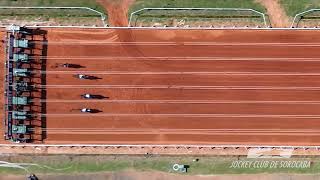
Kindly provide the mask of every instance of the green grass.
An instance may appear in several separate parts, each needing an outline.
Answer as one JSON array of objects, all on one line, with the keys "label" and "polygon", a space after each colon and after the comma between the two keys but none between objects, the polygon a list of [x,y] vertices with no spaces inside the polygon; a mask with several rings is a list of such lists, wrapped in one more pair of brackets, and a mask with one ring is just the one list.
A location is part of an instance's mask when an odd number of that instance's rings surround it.
[{"label": "green grass", "polygon": [[[90,22],[98,22],[100,25],[100,15],[96,13],[87,10],[75,9],[72,10],[68,9],[49,9],[51,10],[45,9],[0,9],[0,21],[5,20],[17,20],[17,19],[30,21],[32,22],[46,19],[45,20],[53,22],[59,22],[59,24],[70,25],[68,22],[72,22],[76,24],[80,23],[81,24],[87,24],[94,25]],[[104,8],[93,0],[0,0],[0,6],[23,6],[21,7],[30,6],[49,6],[65,7],[69,6],[78,7],[88,7],[99,11],[107,15],[107,14]]]},{"label": "green grass", "polygon": [[0,6],[74,6],[89,7],[100,11],[101,12],[105,12],[104,8],[94,0],[0,0]]},{"label": "green grass", "polygon": [[[45,165],[60,170],[54,170],[46,168],[40,168],[32,165],[29,169],[30,172],[40,174],[60,174],[104,172],[129,170],[146,171],[159,171],[171,173],[177,173],[172,170],[172,165],[176,163],[188,165],[190,166],[187,174],[195,175],[230,174],[243,174],[266,173],[307,173],[312,174],[320,172],[320,158],[302,158],[280,159],[272,159],[269,161],[300,160],[311,160],[312,162],[311,168],[304,169],[290,168],[279,168],[275,169],[271,168],[252,168],[248,169],[244,168],[230,168],[231,162],[238,159],[237,157],[197,157],[200,159],[197,163],[192,161],[195,157],[185,156],[162,156],[164,157],[156,156],[152,157],[136,156],[42,156],[34,157],[30,156],[26,157],[16,156],[18,157],[7,157],[12,162],[17,162],[36,163],[40,165]],[[0,174],[25,174],[24,170],[8,168],[4,168],[0,167]],[[258,159],[252,161],[264,161],[267,159]],[[243,160],[251,160],[244,158],[239,158]],[[3,160],[8,161],[8,159],[0,159]]]},{"label": "green grass", "polygon": [[[51,10],[45,9],[29,9],[31,10],[23,9],[14,10],[10,9],[0,9],[0,16],[1,16],[0,20],[9,19],[16,19],[16,17],[23,17],[23,19],[31,21],[40,17],[48,19],[54,18],[50,20],[61,22],[62,19],[66,21],[65,25],[68,21],[72,21],[72,19],[87,18],[86,22],[95,22],[95,20],[100,19],[100,15],[90,11],[86,10],[77,9],[71,10],[65,10],[59,9],[61,10],[49,9]],[[64,7],[68,6],[79,7],[87,7],[98,10],[98,11],[102,12],[107,15],[107,14],[104,8],[93,0],[0,0],[0,6],[23,6],[21,7],[30,6],[49,6],[49,7],[53,6]]]},{"label": "green grass", "polygon": [[[253,12],[249,11],[228,11],[198,10],[188,11],[182,10],[178,11],[162,10],[154,10],[150,11],[144,11],[137,14],[133,17],[132,22],[135,24],[139,24],[139,22],[153,22],[155,18],[160,19],[158,18],[169,19],[167,20],[174,19],[179,20],[183,19],[188,21],[194,17],[197,17],[202,20],[207,19],[207,22],[213,22],[216,20],[220,20],[224,19],[227,23],[231,18],[236,19],[235,25],[237,25],[236,21],[237,22],[244,22],[245,19],[250,19],[254,18],[259,21],[262,21],[262,19],[259,15]],[[257,10],[261,12],[266,12],[265,8],[254,0],[160,0],[137,0],[131,7],[129,11],[129,17],[132,12],[144,8],[171,8],[175,7],[188,8],[240,8],[253,9]],[[257,19],[256,16],[259,16]]]},{"label": "green grass", "polygon": [[283,7],[288,15],[292,17],[298,13],[302,12],[306,10],[316,8],[320,8],[320,0],[280,0],[280,2]]},{"label": "green grass", "polygon": [[131,12],[144,8],[157,8],[164,7],[168,8],[173,7],[187,7],[192,8],[190,7],[199,8],[250,8],[263,12],[265,12],[265,8],[258,3],[257,3],[253,0],[136,0],[136,1],[131,8],[130,11]]}]

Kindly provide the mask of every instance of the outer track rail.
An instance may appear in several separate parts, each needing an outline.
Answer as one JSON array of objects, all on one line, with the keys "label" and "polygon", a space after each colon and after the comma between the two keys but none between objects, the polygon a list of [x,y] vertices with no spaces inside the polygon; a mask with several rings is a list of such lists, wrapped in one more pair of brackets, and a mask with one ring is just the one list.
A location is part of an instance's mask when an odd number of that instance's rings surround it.
[{"label": "outer track rail", "polygon": [[190,144],[0,144],[0,147],[136,147],[140,148],[145,147],[158,147],[162,148],[171,147],[175,148],[179,147],[200,148],[278,148],[282,149],[303,148],[305,149],[310,148],[315,148],[320,150],[320,146],[313,146],[293,145],[292,146],[288,145],[281,146],[275,145],[263,145],[265,144],[257,145],[246,145],[236,144],[222,145],[216,144],[208,145],[204,145],[198,144],[200,145]]}]

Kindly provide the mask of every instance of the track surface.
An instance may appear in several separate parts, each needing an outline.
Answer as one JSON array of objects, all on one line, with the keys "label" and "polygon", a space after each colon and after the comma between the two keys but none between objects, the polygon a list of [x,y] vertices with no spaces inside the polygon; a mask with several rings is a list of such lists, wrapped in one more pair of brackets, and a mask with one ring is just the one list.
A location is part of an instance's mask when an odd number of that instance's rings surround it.
[{"label": "track surface", "polygon": [[[318,31],[246,30],[85,30],[48,30],[48,45],[47,68],[47,85],[42,87],[47,89],[47,114],[43,114],[47,119],[47,138],[44,143],[71,143],[154,144],[262,144],[285,145],[320,145],[320,37]],[[101,100],[86,100],[79,98],[82,93],[100,94],[110,98]],[[79,80],[72,76],[79,73],[93,75],[102,78],[97,80]],[[77,69],[55,67],[60,63],[68,63],[79,64],[86,67]],[[95,114],[82,114],[77,110],[84,107],[98,109],[103,112]]]}]

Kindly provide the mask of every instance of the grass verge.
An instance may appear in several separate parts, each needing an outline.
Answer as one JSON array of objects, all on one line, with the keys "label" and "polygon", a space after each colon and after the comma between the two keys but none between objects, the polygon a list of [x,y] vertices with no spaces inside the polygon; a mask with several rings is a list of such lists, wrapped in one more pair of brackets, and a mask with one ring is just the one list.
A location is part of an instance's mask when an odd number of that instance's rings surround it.
[{"label": "grass verge", "polygon": [[[151,10],[141,12],[132,17],[132,22],[133,26],[152,26],[156,24],[174,26],[180,26],[173,22],[185,21],[184,25],[188,25],[193,26],[199,24],[205,26],[215,25],[213,26],[225,25],[229,26],[230,23],[232,26],[237,25],[242,26],[250,19],[254,19],[256,25],[263,26],[262,19],[259,14],[254,13],[250,11],[231,11],[225,10],[221,11],[209,10],[193,10],[189,11],[183,10]],[[129,16],[134,11],[144,8],[171,8],[175,7],[186,8],[239,8],[254,9],[265,13],[265,8],[261,4],[257,3],[253,0],[217,0],[213,1],[203,0],[164,0],[160,1],[154,0],[137,0],[131,7],[129,11]],[[158,22],[155,20],[161,18],[165,19]]]},{"label": "grass verge", "polygon": [[281,5],[283,6],[286,11],[287,15],[291,16],[292,17],[296,15],[296,14],[304,11],[310,9],[316,8],[320,8],[320,0],[280,0]]},{"label": "grass verge", "polygon": [[[35,21],[35,23],[40,20],[47,19],[48,23],[52,23],[56,24],[63,21],[63,24],[68,24],[68,20],[73,22],[73,19],[77,20],[82,17],[81,22],[72,25],[77,25],[86,24],[91,22],[95,22],[100,19],[100,15],[90,11],[78,9],[70,10],[58,9],[60,10],[50,9],[16,9],[18,10],[12,9],[0,9],[0,16],[2,22],[10,21],[18,19],[23,19],[19,21],[27,20],[31,22]],[[0,0],[0,6],[21,6],[19,7],[33,6],[64,7],[68,6],[73,7],[88,7],[99,11],[107,14],[104,8],[93,0]],[[87,18],[84,23],[83,18]]]},{"label": "grass verge", "polygon": [[160,0],[136,0],[136,2],[131,6],[130,11],[131,12],[144,8],[170,8],[174,7],[203,8],[250,8],[263,12],[265,12],[265,8],[258,3],[257,3],[253,0]]},{"label": "grass verge", "polygon": [[0,6],[69,6],[78,7],[76,6],[85,7],[89,7],[97,10],[101,12],[105,12],[104,8],[94,0],[1,0],[0,2]]},{"label": "grass verge", "polygon": [[[320,169],[320,158],[302,158],[280,159],[250,159],[235,157],[204,157],[170,156],[121,156],[62,156],[22,156],[2,157],[0,160],[18,163],[35,163],[41,166],[30,166],[29,171],[33,173],[42,174],[61,174],[82,173],[105,172],[112,171],[114,172],[126,170],[149,171],[159,171],[171,173],[177,173],[172,170],[172,165],[176,163],[180,164],[189,165],[188,174],[195,175],[226,174],[243,174],[266,173],[306,173],[311,174],[318,173]],[[278,161],[279,163],[278,168],[263,167],[253,168],[255,167],[247,168],[244,167],[240,168],[230,168],[232,161],[240,160],[257,162],[272,161]],[[312,165],[308,168],[280,168],[280,161],[310,161]],[[6,168],[0,167],[0,173],[5,174],[25,174],[25,170],[10,168]],[[199,157],[199,161],[194,161],[192,160]]]}]

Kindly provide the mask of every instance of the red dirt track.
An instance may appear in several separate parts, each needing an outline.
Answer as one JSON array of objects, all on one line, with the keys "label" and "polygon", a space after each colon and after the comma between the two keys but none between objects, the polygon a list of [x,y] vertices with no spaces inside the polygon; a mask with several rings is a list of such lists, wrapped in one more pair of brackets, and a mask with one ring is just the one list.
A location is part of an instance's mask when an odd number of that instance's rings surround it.
[{"label": "red dirt track", "polygon": [[[242,144],[275,145],[320,145],[320,37],[318,31],[304,30],[143,30],[108,29],[101,30],[49,29],[48,33],[47,80],[47,104],[47,130],[47,138],[44,143],[53,144],[71,143],[96,144]],[[101,100],[86,100],[79,98],[82,93],[99,94],[109,98]],[[80,73],[97,76],[99,80],[79,80],[72,76]],[[80,114],[79,109],[84,107],[98,109],[103,112],[93,114]],[[86,67],[77,69],[57,67],[61,63],[79,64]]]}]

